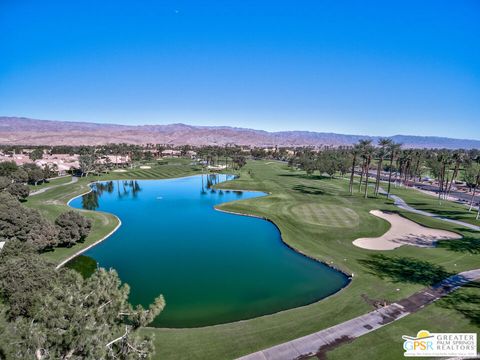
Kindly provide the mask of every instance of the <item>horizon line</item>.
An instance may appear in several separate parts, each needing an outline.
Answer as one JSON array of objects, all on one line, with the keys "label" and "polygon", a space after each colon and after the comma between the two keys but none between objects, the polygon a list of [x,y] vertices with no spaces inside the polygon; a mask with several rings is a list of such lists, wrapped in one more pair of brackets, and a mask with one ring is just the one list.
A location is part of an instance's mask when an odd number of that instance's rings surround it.
[{"label": "horizon line", "polygon": [[405,136],[421,138],[439,138],[472,141],[480,141],[480,139],[470,138],[461,138],[438,135],[425,135],[403,134],[399,133],[391,135],[373,135],[363,134],[347,133],[328,131],[304,130],[296,129],[298,130],[280,130],[274,131],[262,129],[227,125],[194,125],[182,122],[162,123],[145,124],[119,123],[113,122],[113,123],[97,121],[81,120],[70,120],[48,119],[41,119],[24,116],[10,115],[0,115],[0,119],[5,118],[12,118],[30,120],[56,122],[62,122],[82,124],[91,124],[113,126],[140,127],[153,126],[163,126],[180,125],[199,128],[225,128],[246,130],[261,131],[266,132],[271,134],[280,133],[305,132],[309,133],[326,134],[353,136],[358,136],[374,138],[390,138],[398,136]]}]

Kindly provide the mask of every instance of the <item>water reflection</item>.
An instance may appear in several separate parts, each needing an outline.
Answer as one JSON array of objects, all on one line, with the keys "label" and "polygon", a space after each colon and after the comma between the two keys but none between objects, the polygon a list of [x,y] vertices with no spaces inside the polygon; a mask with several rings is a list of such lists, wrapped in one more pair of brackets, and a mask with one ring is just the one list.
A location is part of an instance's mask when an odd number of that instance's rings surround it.
[{"label": "water reflection", "polygon": [[[89,210],[96,210],[99,206],[99,197],[105,192],[112,194],[115,188],[113,181],[109,181],[107,182],[95,183],[91,185],[92,191],[82,196],[82,208]],[[116,182],[117,194],[118,198],[127,197],[131,195],[132,198],[136,198],[141,190],[139,183],[135,180],[121,181],[117,180]]]},{"label": "water reflection", "polygon": [[205,195],[206,194],[204,182],[204,176],[202,173],[201,178],[201,195]]},{"label": "water reflection", "polygon": [[[114,185],[114,181],[102,182],[95,183],[91,185],[92,191],[82,196],[82,208],[89,210],[96,210],[99,206],[99,197],[101,197],[104,192],[111,194],[116,190],[116,194],[118,199],[127,198],[137,198],[139,193],[142,189],[138,181],[134,180],[116,180]],[[201,189],[200,194],[205,195],[209,193],[221,195],[228,194],[232,192],[239,198],[243,197],[243,192],[238,190],[222,190],[213,188],[218,184],[226,180],[231,180],[237,178],[232,175],[223,175],[222,179],[219,174],[205,174],[201,176]]]},{"label": "water reflection", "polygon": [[90,210],[95,210],[97,209],[99,205],[98,200],[98,194],[96,191],[92,190],[92,191],[82,196],[82,205],[83,209]]},{"label": "water reflection", "polygon": [[[224,195],[224,190],[218,189],[220,190],[215,190],[215,186],[221,182],[235,179],[237,177],[233,175],[221,175],[225,178],[223,180],[219,174],[201,174],[201,189],[200,193],[205,196],[209,191],[211,194],[215,194]],[[225,190],[225,192],[230,193],[230,190]],[[239,191],[237,192],[241,194],[243,192]]]},{"label": "water reflection", "polygon": [[[117,215],[124,224],[107,240],[89,250],[85,255],[92,257],[102,267],[115,269],[123,280],[131,286],[129,299],[133,305],[141,304],[147,307],[159,293],[163,293],[169,305],[151,325],[162,327],[194,327],[218,324],[260,316],[311,303],[336,291],[349,281],[344,275],[317,262],[307,258],[285,246],[276,227],[272,224],[263,220],[223,213],[215,210],[215,206],[237,200],[250,199],[253,207],[258,200],[252,200],[266,194],[246,191],[223,190],[217,189],[215,195],[210,192],[211,188],[228,178],[224,175],[203,175],[203,184],[201,175],[177,179],[126,181],[122,180],[92,185],[92,193],[72,201],[71,206],[76,208],[87,207]],[[227,188],[233,184],[224,183]]]}]

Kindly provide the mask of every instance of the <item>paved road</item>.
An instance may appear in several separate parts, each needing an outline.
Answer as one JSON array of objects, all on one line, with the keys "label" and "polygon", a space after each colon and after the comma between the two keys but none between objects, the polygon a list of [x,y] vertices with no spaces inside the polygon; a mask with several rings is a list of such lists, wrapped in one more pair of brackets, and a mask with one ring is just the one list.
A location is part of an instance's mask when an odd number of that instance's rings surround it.
[{"label": "paved road", "polygon": [[38,190],[34,191],[29,194],[29,196],[32,196],[40,194],[53,188],[64,186],[74,183],[75,183],[78,181],[78,177],[73,176],[70,182],[56,185],[54,185],[42,188]]},{"label": "paved road", "polygon": [[[398,207],[404,210],[437,219],[448,222],[453,224],[458,225],[469,228],[473,230],[480,231],[480,226],[475,225],[461,221],[442,217],[432,213],[416,209],[407,204],[403,199],[396,195],[390,194],[390,198],[394,200],[394,204]],[[381,188],[379,190],[381,194],[386,194],[385,190]]]},{"label": "paved road", "polygon": [[286,360],[299,359],[303,357],[323,354],[327,351],[386,325],[417,311],[427,305],[444,296],[469,282],[480,279],[480,269],[476,269],[469,271],[463,272],[448,278],[433,286],[424,289],[414,294],[409,297],[387,306],[312,334],[241,357],[239,360]]},{"label": "paved road", "polygon": [[[452,197],[457,198],[462,202],[466,204],[470,204],[472,194],[454,190],[452,190],[449,195]],[[438,186],[434,185],[427,184],[415,182],[414,186],[422,190],[433,192],[438,194],[439,188]],[[474,205],[476,205],[480,204],[480,194],[478,191],[474,198]]]},{"label": "paved road", "polygon": [[[455,191],[453,186],[449,196],[459,199],[459,203],[470,204],[472,194],[456,190]],[[423,182],[413,181],[413,187],[438,194],[439,186]],[[480,204],[480,193],[478,190],[474,198],[474,204],[475,206]],[[381,181],[388,182],[388,173],[381,173]],[[370,171],[369,174],[372,182],[376,179],[376,171]],[[356,174],[360,175],[360,171]],[[393,185],[393,177],[392,179],[392,187]]]}]

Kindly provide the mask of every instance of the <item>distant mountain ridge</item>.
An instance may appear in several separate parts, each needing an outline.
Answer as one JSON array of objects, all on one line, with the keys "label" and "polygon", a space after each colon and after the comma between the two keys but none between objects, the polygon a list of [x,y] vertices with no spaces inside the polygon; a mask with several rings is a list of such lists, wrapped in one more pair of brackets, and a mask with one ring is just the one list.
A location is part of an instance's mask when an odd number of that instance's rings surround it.
[{"label": "distant mountain ridge", "polygon": [[[362,139],[378,140],[379,136],[348,135],[332,133],[301,131],[291,131],[271,132],[251,129],[221,126],[195,126],[183,124],[153,125],[126,125],[63,121],[41,120],[18,117],[0,117],[0,144],[7,145],[95,145],[113,143],[148,144],[146,143],[167,144],[177,146],[187,144],[196,146],[207,145],[223,145],[230,144],[265,147],[270,146],[314,146],[327,145],[332,146],[351,145]],[[462,148],[467,149],[480,148],[480,140],[458,139],[442,137],[426,136],[395,135],[386,137],[403,144],[405,148],[442,148],[453,149]]]}]

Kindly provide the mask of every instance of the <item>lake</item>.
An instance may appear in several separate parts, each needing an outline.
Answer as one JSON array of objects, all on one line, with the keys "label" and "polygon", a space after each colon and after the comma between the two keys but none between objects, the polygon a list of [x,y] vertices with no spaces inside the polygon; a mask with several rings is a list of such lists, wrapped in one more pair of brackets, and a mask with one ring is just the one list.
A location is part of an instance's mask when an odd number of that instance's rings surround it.
[{"label": "lake", "polygon": [[122,225],[113,235],[84,254],[92,258],[102,267],[115,269],[122,280],[131,286],[130,303],[148,306],[159,293],[165,296],[167,307],[151,325],[158,327],[196,327],[223,323],[252,318],[312,303],[334,293],[346,285],[349,280],[344,274],[295,252],[283,243],[277,227],[270,222],[256,218],[225,213],[214,209],[215,205],[226,202],[250,199],[267,195],[259,192],[214,190],[213,186],[217,183],[233,179],[230,175],[200,175],[191,177],[163,180],[112,181],[92,184],[92,193],[73,199],[70,203],[71,207],[103,211],[114,214],[121,219]]}]

